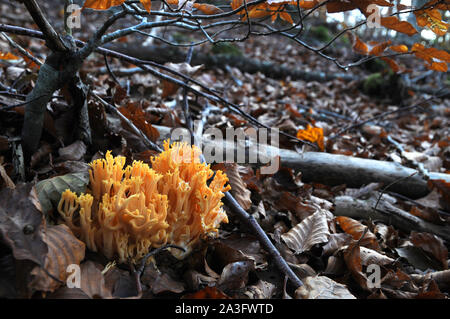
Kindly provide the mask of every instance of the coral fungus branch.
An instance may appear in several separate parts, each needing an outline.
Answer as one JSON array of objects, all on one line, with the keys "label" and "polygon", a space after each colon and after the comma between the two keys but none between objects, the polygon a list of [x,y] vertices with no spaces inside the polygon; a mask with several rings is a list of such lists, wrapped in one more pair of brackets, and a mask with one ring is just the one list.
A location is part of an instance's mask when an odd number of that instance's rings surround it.
[{"label": "coral fungus branch", "polygon": [[163,152],[151,159],[152,168],[142,162],[133,162],[131,166],[125,166],[126,158],[121,156],[113,157],[109,151],[104,159],[100,159],[91,163],[89,191],[79,196],[67,189],[62,195],[58,209],[65,222],[80,239],[85,242],[89,249],[103,253],[108,258],[126,262],[130,260],[135,263],[142,259],[152,248],[157,248],[169,244],[182,247],[186,251],[170,250],[174,256],[181,259],[187,255],[204,235],[217,232],[221,222],[228,222],[227,214],[223,211],[221,199],[231,186],[225,186],[228,180],[224,173],[218,171],[209,185],[207,183],[214,173],[209,166],[200,162],[200,149],[181,143],[173,143],[165,142]]}]

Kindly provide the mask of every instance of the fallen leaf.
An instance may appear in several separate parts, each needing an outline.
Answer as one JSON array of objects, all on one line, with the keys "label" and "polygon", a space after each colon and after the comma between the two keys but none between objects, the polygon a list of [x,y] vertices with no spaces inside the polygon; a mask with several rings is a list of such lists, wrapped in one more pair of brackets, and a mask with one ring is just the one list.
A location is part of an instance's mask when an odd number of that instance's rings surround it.
[{"label": "fallen leaf", "polygon": [[12,190],[7,188],[0,190],[0,237],[3,243],[11,249],[16,260],[29,260],[43,267],[48,250],[47,244],[45,242],[45,221],[43,215],[39,209],[40,207],[35,190],[32,184],[18,184],[15,190]]},{"label": "fallen leaf", "polygon": [[30,285],[34,291],[45,291],[54,292],[61,284],[47,275],[48,273],[64,282],[70,274],[67,271],[67,267],[72,264],[79,265],[84,258],[85,254],[85,244],[77,239],[66,225],[59,225],[47,228],[45,241],[48,246],[48,252],[45,258],[45,267],[47,273],[39,267],[35,267],[31,272],[33,278]]},{"label": "fallen leaf", "polygon": [[410,239],[414,246],[419,247],[432,256],[442,264],[442,270],[448,269],[448,261],[447,263],[448,255],[448,250],[443,241],[438,237],[432,234],[428,233],[412,231],[410,235]]},{"label": "fallen leaf", "polygon": [[238,261],[233,263],[228,264],[223,270],[220,278],[218,284],[221,290],[228,291],[238,290],[239,289],[244,288],[247,283],[248,279],[248,275],[250,271],[254,269],[254,261]]},{"label": "fallen leaf", "polygon": [[66,189],[70,189],[74,192],[79,193],[85,192],[87,185],[89,182],[89,172],[86,170],[85,172],[73,173],[60,176],[40,181],[36,186],[36,190],[44,213],[52,212],[53,207],[57,207],[61,199],[61,195]]},{"label": "fallen leaf", "polygon": [[331,279],[325,276],[315,276],[313,277],[308,277],[303,280],[304,285],[300,287],[295,291],[295,295],[296,299],[356,299],[355,295],[352,295],[345,285],[338,283]]},{"label": "fallen leaf", "polygon": [[227,175],[231,188],[231,192],[234,197],[238,203],[242,206],[244,210],[249,210],[252,204],[251,195],[251,191],[248,190],[245,183],[239,173],[239,165],[235,163],[225,163],[225,172]]},{"label": "fallen leaf", "polygon": [[337,216],[336,219],[340,226],[344,231],[352,236],[354,240],[360,240],[361,245],[376,250],[380,250],[380,248],[376,237],[373,233],[368,230],[362,239],[361,238],[365,231],[367,227],[362,224],[358,221],[346,216]]},{"label": "fallen leaf", "polygon": [[322,243],[327,242],[330,235],[326,215],[323,211],[324,210],[320,210],[308,217],[294,227],[287,233],[282,235],[281,237],[288,247],[293,250],[297,254],[307,251],[314,245]]}]

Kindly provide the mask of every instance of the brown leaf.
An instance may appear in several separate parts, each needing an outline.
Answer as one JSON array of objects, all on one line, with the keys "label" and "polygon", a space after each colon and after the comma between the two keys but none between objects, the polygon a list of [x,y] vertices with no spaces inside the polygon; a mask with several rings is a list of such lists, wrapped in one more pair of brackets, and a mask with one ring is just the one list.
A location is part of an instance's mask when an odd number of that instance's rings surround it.
[{"label": "brown leaf", "polygon": [[9,247],[12,251],[15,259],[20,260],[29,260],[34,262],[39,265],[44,265],[45,258],[48,248],[44,240],[45,236],[44,230],[45,228],[45,221],[43,215],[40,210],[40,205],[34,188],[32,184],[20,184],[13,190],[7,188],[0,190],[0,237],[5,245]]},{"label": "brown leaf", "polygon": [[364,247],[360,246],[360,252],[361,264],[365,266],[367,266],[371,264],[381,265],[385,265],[393,263],[395,260],[374,250]]},{"label": "brown leaf", "polygon": [[273,284],[269,282],[261,280],[259,280],[256,284],[248,287],[247,290],[244,294],[247,297],[251,299],[270,299],[276,292],[276,286]]},{"label": "brown leaf", "polygon": [[[45,269],[52,275],[62,281],[65,281],[70,273],[67,272],[67,267],[72,264],[79,265],[84,258],[85,254],[85,244],[77,239],[66,225],[59,225],[47,228],[45,241],[48,246],[48,252],[45,258]],[[40,267],[36,267],[31,271],[31,275],[34,277],[30,285],[34,291],[48,291],[52,292],[61,285],[61,284],[50,277]]]},{"label": "brown leaf", "polygon": [[239,165],[235,163],[225,163],[225,171],[229,180],[231,187],[231,192],[239,204],[246,210],[250,209],[252,203],[251,198],[251,191],[248,190],[245,183],[241,177],[239,173]]},{"label": "brown leaf", "polygon": [[6,185],[6,187],[12,190],[14,190],[16,186],[7,173],[3,165],[1,163],[0,166],[0,177],[2,178]]},{"label": "brown leaf", "polygon": [[152,141],[155,142],[159,137],[159,131],[155,127],[151,125],[151,119],[149,115],[143,110],[141,106],[135,103],[129,103],[124,107],[119,108],[119,111],[126,117],[140,130]]},{"label": "brown leaf", "polygon": [[448,255],[448,250],[441,239],[434,235],[429,233],[421,233],[412,231],[410,235],[410,239],[414,246],[421,248],[435,258],[441,263],[443,270],[448,269],[448,261],[447,263]]},{"label": "brown leaf", "polygon": [[220,278],[218,284],[221,289],[225,291],[233,290],[237,290],[245,287],[247,283],[248,279],[248,275],[250,271],[254,269],[254,261],[239,261],[232,263],[228,264],[223,270]]},{"label": "brown leaf", "polygon": [[322,243],[327,242],[330,235],[326,215],[324,211],[320,210],[305,219],[290,230],[286,233],[281,236],[281,237],[290,249],[292,249],[297,254],[307,251],[314,245]]},{"label": "brown leaf", "polygon": [[308,277],[303,281],[304,285],[300,287],[295,291],[295,295],[296,299],[357,299],[350,292],[345,285],[336,282],[329,278],[325,276],[316,276],[312,277]]},{"label": "brown leaf", "polygon": [[165,292],[180,293],[184,292],[185,288],[183,283],[175,280],[166,273],[162,273],[158,270],[150,266],[145,268],[144,274],[142,276],[142,282],[150,287],[154,295],[155,294],[159,294]]},{"label": "brown leaf", "polygon": [[199,10],[208,15],[215,14],[217,14],[223,12],[221,9],[213,5],[204,3],[194,3],[193,7]]},{"label": "brown leaf", "polygon": [[323,251],[322,255],[327,256],[331,255],[336,251],[342,247],[347,245],[352,241],[352,237],[350,234],[344,233],[340,233],[336,234],[331,234],[328,241],[326,245],[323,246]]},{"label": "brown leaf", "polygon": [[408,22],[404,21],[400,21],[397,17],[381,17],[380,21],[381,25],[389,29],[391,29],[399,32],[404,33],[410,36],[416,34],[417,30]]},{"label": "brown leaf", "polygon": [[450,183],[444,180],[428,180],[428,185],[430,189],[436,189],[439,193],[440,194],[442,199],[449,208],[450,206]]},{"label": "brown leaf", "polygon": [[92,299],[100,299],[98,298],[106,299],[112,297],[111,293],[106,287],[105,282],[105,278],[100,269],[102,266],[91,261],[87,261],[81,265],[81,285],[80,289],[88,296]]},{"label": "brown leaf", "polygon": [[376,250],[380,250],[380,248],[376,237],[373,233],[368,230],[362,239],[361,238],[365,231],[367,227],[362,224],[358,221],[348,217],[344,216],[337,216],[336,219],[340,226],[344,231],[352,236],[354,240],[360,240],[361,245]]},{"label": "brown leaf", "polygon": [[77,161],[83,159],[83,158],[86,153],[87,148],[85,144],[81,141],[78,140],[70,145],[67,146],[58,150],[58,152],[60,156],[59,160],[62,161]]},{"label": "brown leaf", "polygon": [[362,265],[360,251],[360,244],[356,241],[348,246],[344,251],[344,260],[352,276],[362,289],[368,290],[368,279],[362,271]]}]

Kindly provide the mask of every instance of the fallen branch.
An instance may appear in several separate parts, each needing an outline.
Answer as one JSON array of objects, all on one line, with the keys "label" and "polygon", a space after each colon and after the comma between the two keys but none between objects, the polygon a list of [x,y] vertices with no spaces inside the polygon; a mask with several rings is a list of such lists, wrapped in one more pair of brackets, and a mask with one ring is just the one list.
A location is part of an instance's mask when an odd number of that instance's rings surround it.
[{"label": "fallen branch", "polygon": [[[272,146],[259,144],[252,140],[248,140],[245,145],[238,145],[230,141],[211,140],[204,136],[195,136],[204,146],[222,153],[244,151],[246,161],[237,163],[248,164],[248,159],[254,157],[258,163],[250,163],[256,165],[265,165],[279,155],[282,166],[293,168],[302,172],[302,181],[307,182],[317,182],[329,185],[336,185],[345,184],[349,187],[360,187],[375,182],[382,183],[386,186],[392,183],[388,190],[414,199],[426,196],[429,192],[426,181],[417,174],[410,176],[418,171],[403,166],[398,163],[359,158],[349,156],[316,152],[298,153],[294,151],[282,149]],[[429,172],[430,179],[443,179],[450,183],[450,174]],[[171,128],[160,126],[154,126],[159,130],[161,138],[165,139],[171,136]],[[185,131],[180,135],[188,137],[190,132]],[[403,180],[399,183],[393,183],[399,180]],[[176,133],[179,137],[180,130]]]},{"label": "fallen branch", "polygon": [[408,232],[413,230],[421,232],[426,232],[436,234],[448,242],[450,242],[450,227],[433,224],[411,214],[391,204],[390,201],[382,199],[377,205],[378,196],[373,196],[366,200],[358,199],[348,196],[339,196],[334,199],[335,207],[334,214],[338,216],[345,216],[357,219],[366,219],[377,220]]}]

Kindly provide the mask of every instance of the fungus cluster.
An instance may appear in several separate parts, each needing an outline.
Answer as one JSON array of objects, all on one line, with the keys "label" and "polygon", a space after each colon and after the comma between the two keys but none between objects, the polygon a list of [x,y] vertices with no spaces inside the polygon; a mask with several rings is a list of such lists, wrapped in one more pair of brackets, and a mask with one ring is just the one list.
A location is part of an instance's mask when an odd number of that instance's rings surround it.
[{"label": "fungus cluster", "polygon": [[152,167],[140,161],[134,161],[131,166],[125,166],[126,157],[121,156],[113,157],[109,151],[104,159],[99,159],[90,163],[90,181],[87,193],[79,196],[69,190],[64,191],[58,206],[58,211],[71,230],[93,251],[101,252],[108,258],[125,262],[130,260],[136,262],[148,253],[151,248],[155,248],[168,244],[174,244],[185,248],[186,252],[174,249],[170,251],[174,256],[180,259],[186,256],[202,236],[208,233],[216,232],[221,222],[228,223],[228,218],[222,207],[221,199],[231,186],[225,186],[229,178],[221,171],[213,172],[210,167],[200,162],[201,149],[182,143],[175,143],[171,145],[166,140],[163,153],[151,158]]}]

